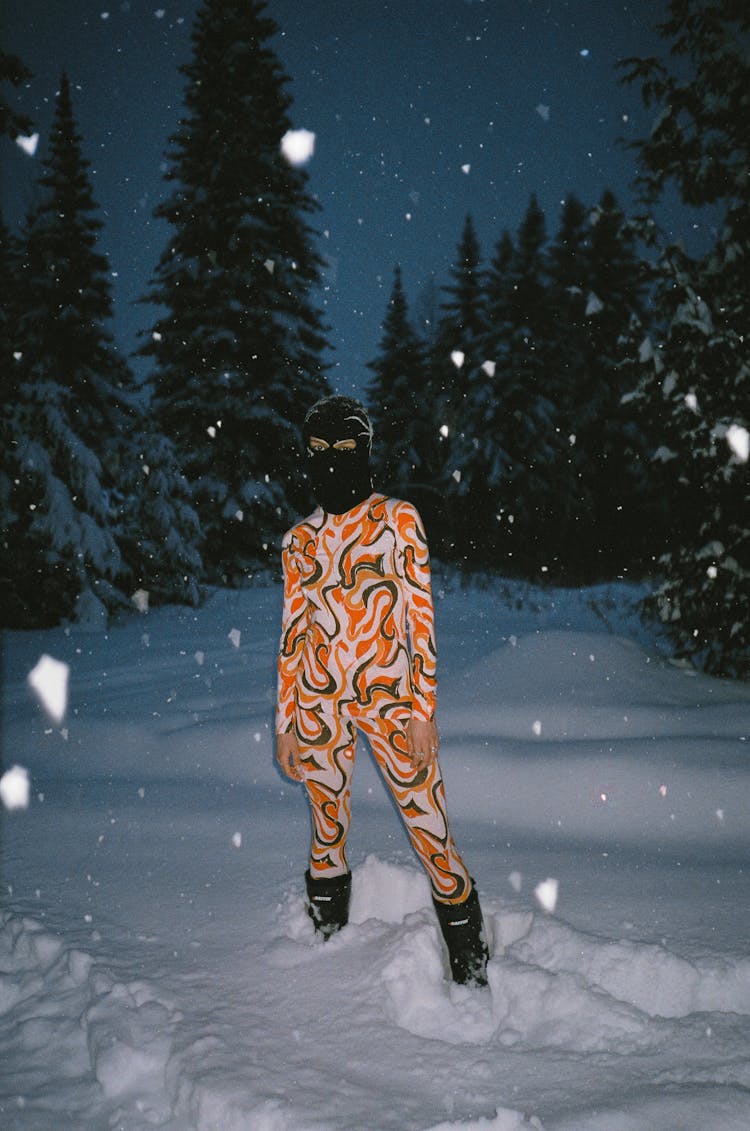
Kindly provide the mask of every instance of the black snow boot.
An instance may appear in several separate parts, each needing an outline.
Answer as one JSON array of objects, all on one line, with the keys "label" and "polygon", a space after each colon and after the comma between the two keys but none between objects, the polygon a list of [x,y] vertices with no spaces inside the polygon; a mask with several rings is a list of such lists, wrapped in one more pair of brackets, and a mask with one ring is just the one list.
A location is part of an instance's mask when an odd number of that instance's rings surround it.
[{"label": "black snow boot", "polygon": [[348,873],[328,878],[313,878],[308,870],[305,874],[306,888],[309,902],[308,911],[317,931],[326,939],[348,923],[348,918],[352,875]]},{"label": "black snow boot", "polygon": [[432,898],[440,927],[448,949],[452,978],[457,983],[487,986],[486,968],[489,955],[485,939],[482,915],[477,892],[472,880],[472,891],[464,902],[449,905]]}]

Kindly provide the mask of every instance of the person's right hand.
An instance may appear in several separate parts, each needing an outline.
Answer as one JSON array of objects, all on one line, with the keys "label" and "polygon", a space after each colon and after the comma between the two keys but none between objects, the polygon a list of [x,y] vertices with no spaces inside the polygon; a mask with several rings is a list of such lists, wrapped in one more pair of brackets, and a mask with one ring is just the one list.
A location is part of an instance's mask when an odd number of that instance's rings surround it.
[{"label": "person's right hand", "polygon": [[301,756],[296,734],[292,731],[276,735],[276,756],[280,767],[285,776],[295,781],[302,781]]}]

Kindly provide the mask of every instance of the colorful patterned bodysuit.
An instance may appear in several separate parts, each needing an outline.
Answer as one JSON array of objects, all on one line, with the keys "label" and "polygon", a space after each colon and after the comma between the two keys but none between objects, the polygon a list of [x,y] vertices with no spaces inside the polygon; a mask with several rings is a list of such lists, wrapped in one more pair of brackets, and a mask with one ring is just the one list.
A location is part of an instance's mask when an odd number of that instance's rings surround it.
[{"label": "colorful patterned bodysuit", "polygon": [[412,504],[375,494],[340,516],[318,510],[290,530],[283,540],[284,600],[278,674],[277,733],[295,729],[302,756],[303,779],[311,805],[313,829],[310,870],[315,878],[348,872],[345,849],[350,819],[350,790],[357,730],[362,730],[398,807],[409,837],[430,878],[435,896],[446,903],[462,901],[470,889],[470,879],[449,831],[442,778],[438,762],[416,770],[408,757],[406,729],[410,717],[431,720],[435,709],[435,639],[428,550],[421,520]]}]

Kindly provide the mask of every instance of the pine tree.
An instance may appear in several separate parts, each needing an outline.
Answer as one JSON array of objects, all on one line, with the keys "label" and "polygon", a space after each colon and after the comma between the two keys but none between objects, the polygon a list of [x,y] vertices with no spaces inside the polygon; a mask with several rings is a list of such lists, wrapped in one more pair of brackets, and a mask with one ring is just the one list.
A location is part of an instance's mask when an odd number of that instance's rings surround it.
[{"label": "pine tree", "polygon": [[[589,283],[587,268],[587,251],[588,233],[586,224],[587,214],[585,206],[572,192],[566,198],[563,204],[559,226],[555,238],[547,251],[547,268],[550,280],[548,294],[556,330],[561,332],[555,336],[555,351],[565,367],[576,368],[587,301],[586,291]],[[572,357],[568,363],[569,353]]]},{"label": "pine tree", "polygon": [[750,492],[748,455],[750,388],[747,348],[750,302],[746,274],[750,251],[750,134],[747,129],[747,92],[750,87],[750,61],[747,54],[750,13],[738,0],[671,0],[668,20],[658,27],[677,63],[671,68],[659,59],[628,60],[626,80],[640,82],[645,105],[658,107],[659,114],[649,137],[638,143],[645,203],[655,202],[670,182],[676,184],[686,202],[695,205],[713,204],[724,208],[724,220],[715,246],[703,257],[691,257],[679,248],[660,245],[654,301],[662,322],[658,341],[644,340],[633,364],[639,375],[634,398],[648,417],[661,422],[662,441],[653,456],[678,519],[671,524],[671,543],[661,562],[665,579],[648,604],[661,618],[679,650],[715,673],[750,676]]},{"label": "pine tree", "polygon": [[466,516],[481,516],[481,522],[466,521],[461,531],[461,549],[473,566],[512,566],[513,544],[508,523],[513,521],[512,509],[509,505],[510,485],[515,477],[514,457],[509,447],[509,415],[512,411],[512,377],[507,362],[511,332],[510,312],[511,292],[510,272],[516,254],[510,232],[504,231],[500,239],[486,275],[484,292],[485,322],[479,333],[468,374],[463,430],[453,437],[452,458],[460,473],[452,490]]},{"label": "pine tree", "polygon": [[509,273],[509,313],[512,330],[509,346],[509,362],[516,369],[526,375],[530,386],[542,391],[547,370],[544,345],[548,337],[549,308],[546,300],[548,277],[546,218],[538,203],[536,196],[532,194],[518,232],[514,256]]},{"label": "pine tree", "polygon": [[546,350],[555,373],[558,387],[561,412],[563,416],[584,364],[587,313],[597,302],[590,289],[589,274],[587,214],[585,206],[574,194],[569,194],[563,204],[559,226],[554,239],[547,250],[546,267],[549,282],[546,291],[548,314]]},{"label": "pine tree", "polygon": [[612,192],[605,190],[598,205],[588,212],[575,196],[566,199],[557,236],[549,250],[550,360],[556,371],[559,428],[565,454],[561,480],[570,483],[571,497],[559,527],[561,570],[572,583],[607,577],[627,569],[635,561],[643,500],[638,471],[638,438],[621,400],[625,391],[620,364],[623,352],[622,339],[633,316],[640,314],[644,270],[634,250],[634,238]]},{"label": "pine tree", "polygon": [[561,428],[561,407],[568,383],[564,371],[558,364],[551,345],[553,317],[548,295],[550,280],[545,216],[533,194],[517,233],[514,254],[507,271],[508,310],[503,353],[494,377],[506,406],[504,431],[508,467],[503,500],[503,516],[512,515],[513,558],[516,568],[535,576],[542,567],[549,573],[556,568],[562,531],[567,524],[573,491],[568,456],[568,439]]},{"label": "pine tree", "polygon": [[16,363],[13,407],[13,459],[15,466],[8,507],[2,566],[4,615],[9,622],[21,624],[52,623],[90,604],[113,606],[120,602],[116,581],[122,562],[110,528],[113,512],[111,494],[120,460],[119,438],[127,418],[125,402],[130,373],[115,352],[106,324],[111,314],[107,259],[95,250],[100,226],[72,109],[68,79],[62,75],[48,149],[39,183],[39,202],[28,220],[19,273]]},{"label": "pine tree", "polygon": [[16,400],[18,383],[16,374],[17,368],[16,327],[19,314],[18,305],[18,295],[20,275],[20,247],[17,239],[12,236],[5,223],[3,215],[0,210],[0,394],[2,398],[3,418],[7,416],[7,411]]},{"label": "pine tree", "polygon": [[445,526],[440,538],[441,551],[466,562],[472,558],[472,547],[467,538],[467,518],[462,501],[465,490],[461,485],[467,443],[472,443],[467,431],[472,415],[469,400],[469,375],[474,367],[486,325],[484,307],[484,272],[479,244],[471,215],[466,216],[455,259],[450,270],[450,282],[442,288],[445,299],[441,304],[433,354],[429,359],[439,425],[438,457],[441,467],[438,478],[446,497]]},{"label": "pine tree", "polygon": [[427,354],[431,356],[434,352],[439,321],[440,290],[433,274],[428,279],[419,292],[416,303],[414,316],[415,328]]},{"label": "pine tree", "polygon": [[452,432],[461,428],[467,393],[468,374],[474,365],[477,346],[485,328],[484,305],[484,273],[481,260],[481,252],[471,215],[467,215],[457,249],[457,256],[450,269],[450,282],[441,289],[446,299],[439,305],[441,310],[437,334],[436,350],[445,401],[445,423]]},{"label": "pine tree", "polygon": [[197,547],[199,540],[199,525],[189,485],[179,470],[171,442],[157,431],[149,419],[145,418],[141,423],[137,439],[132,448],[133,456],[122,476],[116,535],[125,562],[124,575],[128,592],[133,598],[137,594],[151,606],[164,603],[198,605],[201,595],[199,581],[202,571],[202,562]]},{"label": "pine tree", "polygon": [[308,191],[305,171],[286,162],[279,145],[290,128],[288,80],[269,42],[278,30],[259,0],[204,0],[194,24],[192,60],[181,69],[186,77],[185,114],[172,141],[167,178],[173,193],[156,211],[173,229],[159,263],[149,299],[165,308],[144,350],[155,357],[153,409],[193,490],[203,536],[203,553],[209,577],[233,583],[252,565],[273,556],[272,544],[289,523],[301,500],[298,454],[301,420],[308,405],[329,390],[321,357],[325,342],[321,319],[312,297],[321,265],[308,221],[317,206]]},{"label": "pine tree", "polygon": [[130,372],[119,356],[108,327],[112,317],[109,261],[96,247],[102,227],[88,174],[89,163],[82,155],[82,142],[74,116],[69,80],[63,72],[56,102],[55,115],[38,188],[39,199],[26,224],[22,294],[25,309],[21,319],[21,331],[27,342],[26,358],[41,379],[54,379],[64,385],[79,438],[90,447],[105,467],[118,458],[112,440],[121,433],[125,420],[125,404],[131,383]]},{"label": "pine tree", "polygon": [[510,232],[505,228],[499,239],[487,274],[486,287],[486,331],[482,341],[482,353],[486,352],[489,344],[491,356],[496,359],[508,354],[512,325],[511,318],[512,284],[511,273],[515,258],[515,247]]},{"label": "pine tree", "polygon": [[[0,466],[0,596],[5,596],[5,603],[10,606],[15,604],[13,593],[14,556],[11,544],[12,530],[18,519],[16,507],[17,484],[20,478],[19,447],[19,420],[20,352],[18,348],[17,328],[19,319],[18,296],[20,278],[20,249],[17,240],[12,237],[0,212],[0,447],[2,462]],[[6,612],[2,620],[9,619]]]},{"label": "pine tree", "polygon": [[599,303],[590,288],[588,250],[587,209],[572,192],[564,200],[558,229],[547,253],[549,284],[547,291],[548,327],[545,352],[555,376],[553,393],[559,430],[561,478],[569,493],[556,518],[557,572],[568,581],[573,579],[572,561],[578,562],[590,552],[590,547],[581,555],[581,532],[590,522],[593,504],[591,479],[587,474],[587,455],[580,441],[583,424],[581,413],[592,415],[583,395],[583,386],[587,383],[587,362],[591,354],[587,348],[588,314]]},{"label": "pine tree", "polygon": [[[375,437],[373,465],[376,480],[386,491],[411,497],[414,483],[424,487],[429,471],[430,446],[436,448],[437,428],[431,411],[426,364],[423,346],[411,323],[399,266],[395,267],[393,288],[384,320],[378,356],[368,366],[374,374],[367,387],[367,399]],[[427,436],[427,429],[434,431],[434,437]]]},{"label": "pine tree", "polygon": [[648,438],[646,421],[638,422],[622,398],[629,388],[623,367],[626,340],[632,321],[643,321],[646,268],[636,248],[635,234],[612,191],[606,189],[589,217],[585,322],[585,355],[581,378],[577,385],[571,428],[577,438],[573,448],[592,502],[587,521],[584,515],[578,538],[578,574],[585,579],[597,579],[642,569],[647,546],[646,534],[653,519],[653,503],[644,469]]}]

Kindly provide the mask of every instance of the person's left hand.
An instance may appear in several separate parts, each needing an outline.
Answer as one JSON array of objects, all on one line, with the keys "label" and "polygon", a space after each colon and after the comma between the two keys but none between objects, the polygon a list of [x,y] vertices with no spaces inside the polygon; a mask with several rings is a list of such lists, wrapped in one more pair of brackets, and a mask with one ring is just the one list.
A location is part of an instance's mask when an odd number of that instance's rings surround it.
[{"label": "person's left hand", "polygon": [[436,759],[438,754],[439,742],[437,727],[434,720],[428,721],[418,719],[412,716],[406,728],[408,753],[410,759],[415,769],[421,769],[433,763]]}]

